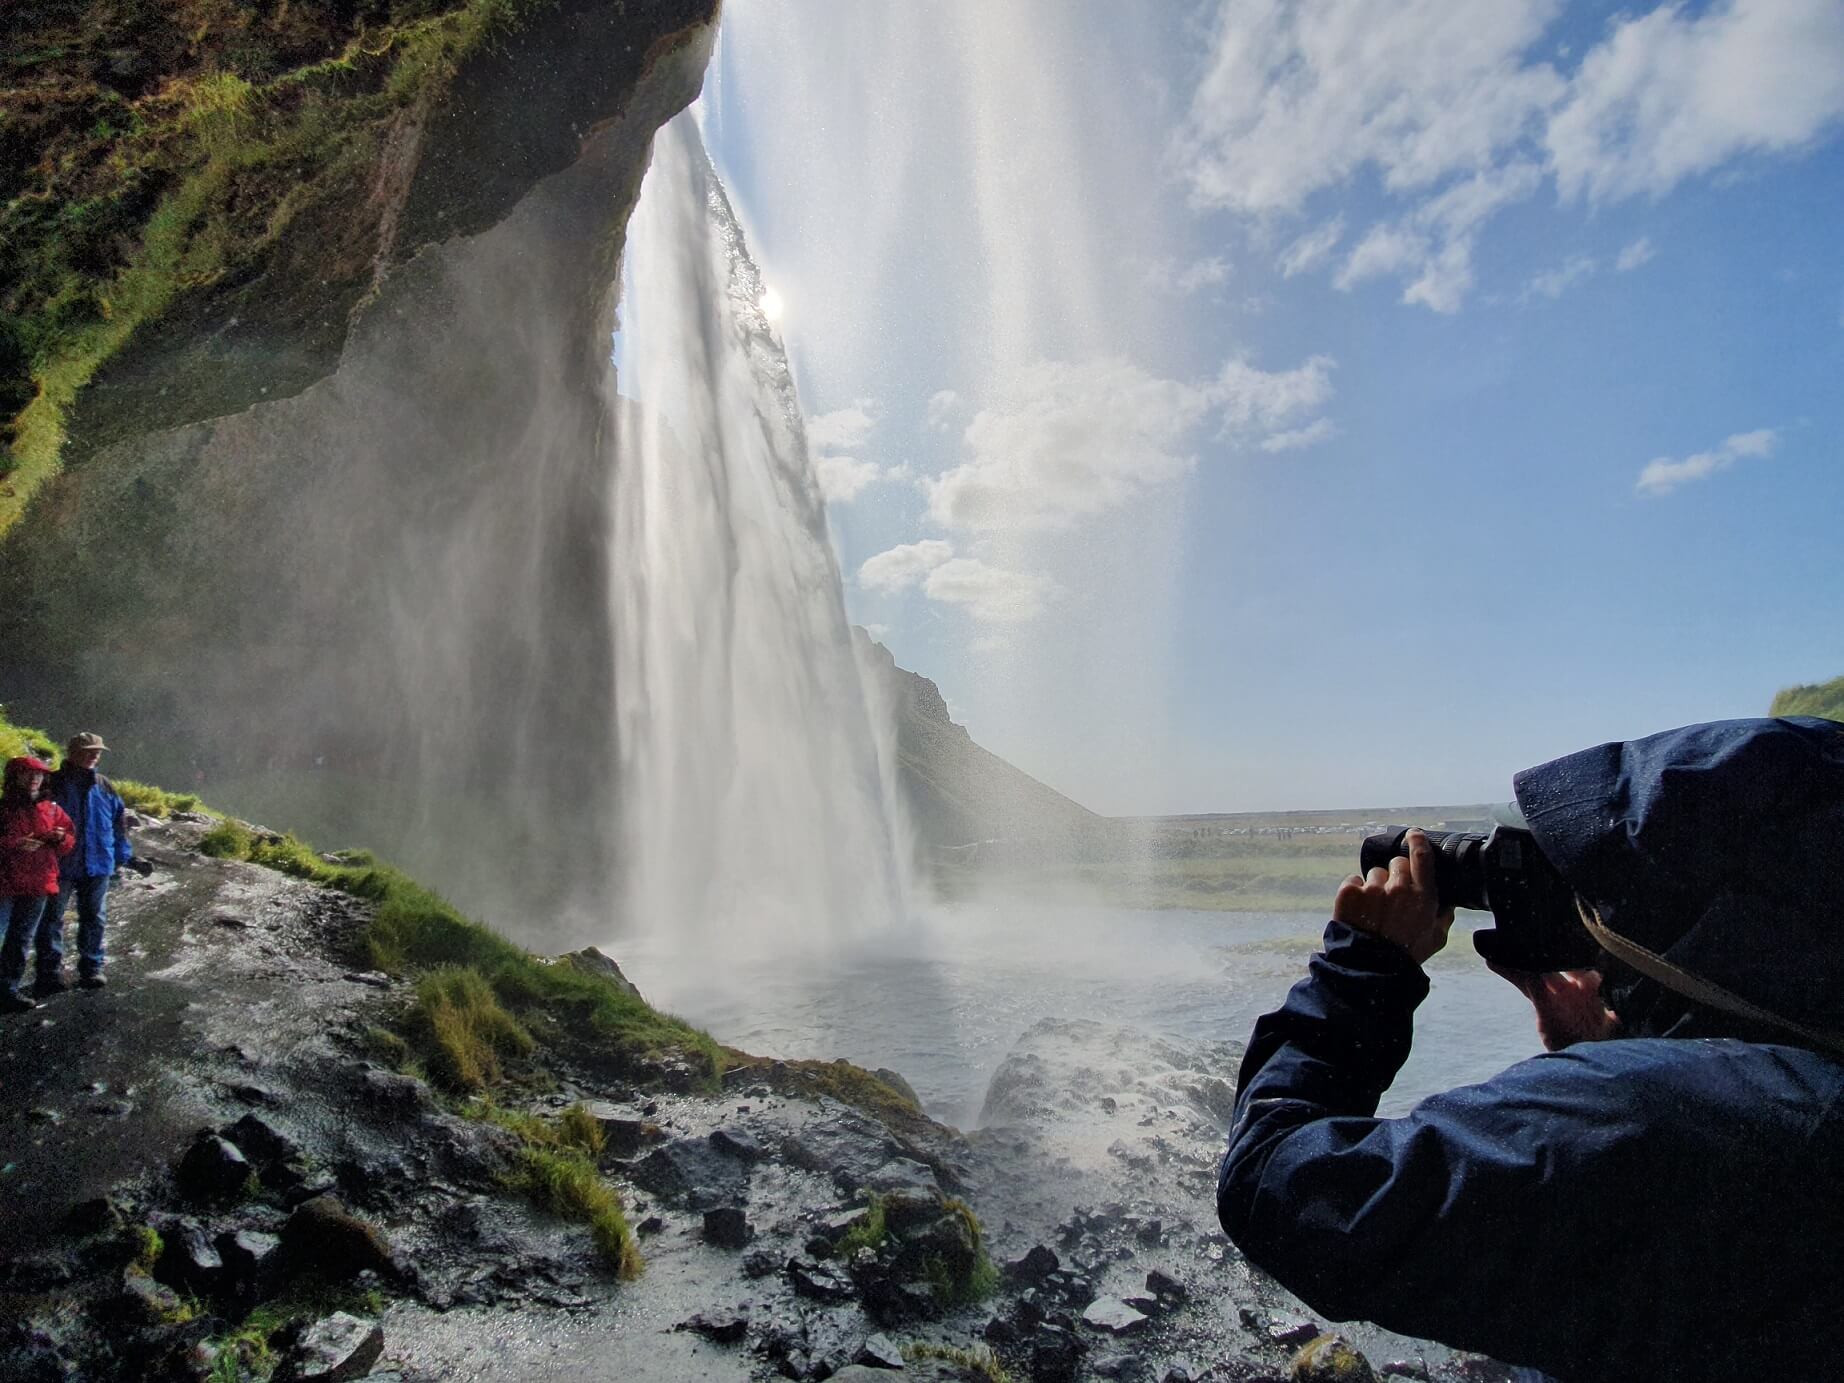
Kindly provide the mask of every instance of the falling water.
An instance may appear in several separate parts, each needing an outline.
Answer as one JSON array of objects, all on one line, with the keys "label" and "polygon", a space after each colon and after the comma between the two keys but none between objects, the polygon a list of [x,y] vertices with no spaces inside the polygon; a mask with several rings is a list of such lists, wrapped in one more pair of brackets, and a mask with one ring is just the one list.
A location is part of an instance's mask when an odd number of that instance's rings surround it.
[{"label": "falling water", "polygon": [[787,357],[760,306],[764,285],[690,116],[683,114],[660,131],[627,242],[618,344],[620,457],[612,499],[612,627],[625,923],[634,932],[722,946],[727,959],[749,944],[821,946],[901,917],[908,852],[893,804],[891,736],[861,676]]}]

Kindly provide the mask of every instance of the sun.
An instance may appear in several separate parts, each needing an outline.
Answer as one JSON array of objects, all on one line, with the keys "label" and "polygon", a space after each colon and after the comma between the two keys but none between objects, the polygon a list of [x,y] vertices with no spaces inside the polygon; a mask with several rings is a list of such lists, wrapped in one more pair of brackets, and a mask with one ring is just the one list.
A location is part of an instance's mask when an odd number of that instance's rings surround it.
[{"label": "sun", "polygon": [[758,305],[764,316],[771,323],[778,321],[783,314],[784,306],[783,300],[779,293],[771,287],[765,287],[758,301]]}]

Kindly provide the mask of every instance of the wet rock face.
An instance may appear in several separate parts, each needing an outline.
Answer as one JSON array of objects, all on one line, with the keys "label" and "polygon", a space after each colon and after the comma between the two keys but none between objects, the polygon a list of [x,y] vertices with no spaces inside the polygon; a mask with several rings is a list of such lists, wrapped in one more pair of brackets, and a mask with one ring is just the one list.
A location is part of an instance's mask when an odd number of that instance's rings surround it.
[{"label": "wet rock face", "polygon": [[381,1355],[385,1341],[379,1322],[339,1312],[315,1322],[304,1330],[286,1368],[285,1377],[296,1383],[340,1383],[365,1377]]}]

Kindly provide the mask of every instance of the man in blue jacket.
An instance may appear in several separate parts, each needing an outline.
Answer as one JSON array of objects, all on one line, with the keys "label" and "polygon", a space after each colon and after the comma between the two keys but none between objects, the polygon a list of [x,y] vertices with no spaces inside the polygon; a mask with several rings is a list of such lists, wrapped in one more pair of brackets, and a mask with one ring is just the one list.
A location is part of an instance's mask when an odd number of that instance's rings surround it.
[{"label": "man in blue jacket", "polygon": [[58,968],[40,972],[36,988],[40,995],[69,988],[61,967],[65,906],[74,897],[77,907],[79,984],[86,989],[104,988],[105,940],[108,890],[116,872],[134,861],[123,800],[96,768],[106,745],[98,734],[82,732],[70,739],[62,765],[48,779],[45,796],[62,807],[75,826],[75,847],[60,863],[59,892],[50,898],[42,925],[49,933]]},{"label": "man in blue jacket", "polygon": [[1585,751],[1517,775],[1517,802],[1542,854],[1580,898],[1583,925],[1603,949],[1593,970],[1560,974],[1504,973],[1532,998],[1548,1052],[1484,1082],[1427,1099],[1402,1119],[1377,1119],[1376,1106],[1411,1049],[1413,1012],[1429,990],[1422,965],[1445,944],[1453,913],[1437,909],[1434,856],[1425,837],[1411,832],[1407,855],[1340,888],[1320,952],[1280,1010],[1259,1020],[1244,1058],[1229,1148],[1219,1171],[1218,1216],[1243,1253],[1321,1313],[1434,1339],[1571,1381],[1844,1378],[1835,1328],[1844,1311],[1844,949],[1844,724],[1802,718],[1714,723]]}]

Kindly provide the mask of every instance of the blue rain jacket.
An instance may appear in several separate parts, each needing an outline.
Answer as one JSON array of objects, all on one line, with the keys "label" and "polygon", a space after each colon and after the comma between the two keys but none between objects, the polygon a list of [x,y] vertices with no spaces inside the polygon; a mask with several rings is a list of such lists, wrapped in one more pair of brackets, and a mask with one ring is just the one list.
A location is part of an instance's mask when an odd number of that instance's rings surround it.
[{"label": "blue rain jacket", "polygon": [[[1234,1124],[1217,1185],[1219,1218],[1243,1252],[1326,1317],[1374,1323],[1540,1369],[1560,1379],[1838,1378],[1834,1325],[1844,1312],[1844,1064],[1803,1044],[1689,1004],[1644,978],[1611,973],[1613,1002],[1630,1036],[1526,1060],[1484,1083],[1431,1097],[1402,1119],[1376,1119],[1375,1108],[1410,1050],[1413,1012],[1427,992],[1427,977],[1402,949],[1335,923],[1282,1009],[1259,1020],[1242,1065]],[[1723,722],[1591,751],[1518,775],[1518,801],[1545,851],[1575,887],[1659,951],[1684,960],[1686,941],[1725,985],[1761,998],[1788,998],[1799,1020],[1836,1030],[1841,1014],[1823,1004],[1844,971],[1844,948],[1818,924],[1839,914],[1838,842],[1844,841],[1844,726],[1805,720]],[[1778,909],[1736,901],[1770,896]]]},{"label": "blue rain jacket", "polygon": [[47,779],[45,797],[61,806],[76,827],[77,847],[60,861],[60,879],[75,879],[111,876],[134,857],[125,820],[125,803],[102,775],[67,767],[54,771]]}]

